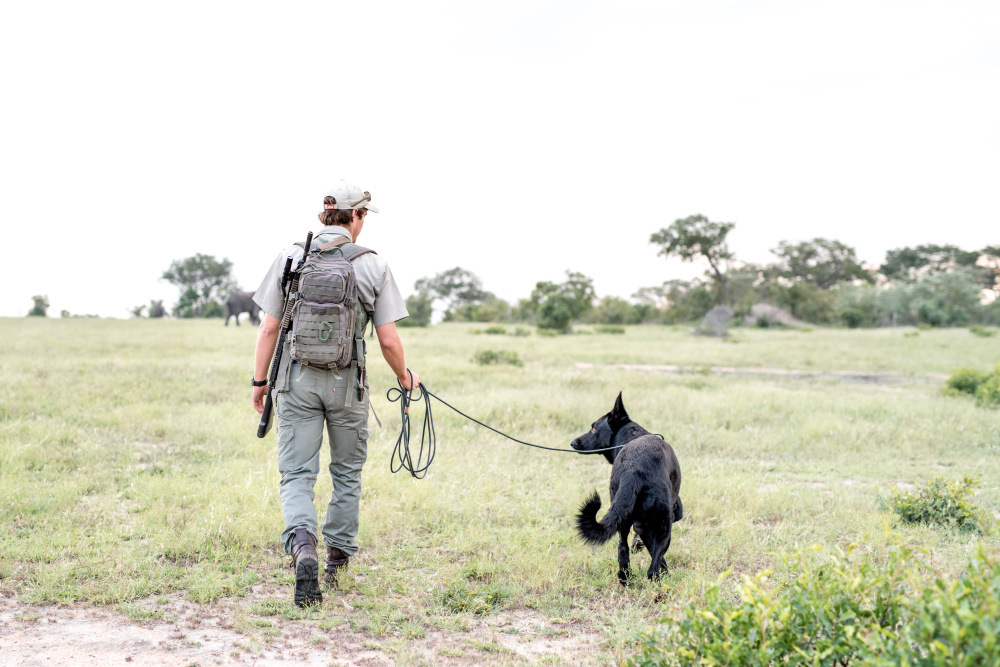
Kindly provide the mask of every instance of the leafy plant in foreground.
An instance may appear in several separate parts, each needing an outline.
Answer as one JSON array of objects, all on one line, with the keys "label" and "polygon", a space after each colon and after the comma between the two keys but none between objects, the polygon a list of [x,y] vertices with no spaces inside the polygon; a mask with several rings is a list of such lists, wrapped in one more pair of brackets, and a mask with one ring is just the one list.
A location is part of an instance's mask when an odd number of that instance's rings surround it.
[{"label": "leafy plant in foreground", "polygon": [[663,626],[640,635],[641,654],[628,662],[635,667],[706,665],[797,665],[840,666],[859,664],[887,667],[907,666],[926,667],[993,665],[1000,663],[1000,563],[990,559],[980,547],[962,575],[954,583],[938,579],[930,586],[911,587],[920,566],[914,561],[915,548],[893,535],[895,543],[881,566],[871,553],[854,562],[850,558],[851,548],[820,563],[802,552],[782,558],[789,568],[789,581],[767,590],[767,571],[736,586],[737,602],[722,589],[728,573],[709,586],[703,608],[685,610],[682,619],[662,618]]},{"label": "leafy plant in foreground", "polygon": [[918,523],[942,525],[968,531],[979,531],[977,510],[970,500],[981,482],[969,476],[965,476],[960,482],[953,482],[941,477],[930,480],[924,486],[901,493],[894,486],[891,490],[892,496],[889,501],[889,505],[905,523]]},{"label": "leafy plant in foreground", "polygon": [[806,551],[781,556],[789,571],[789,581],[774,587],[766,586],[771,571],[765,571],[752,578],[744,575],[743,582],[735,587],[738,601],[732,601],[723,588],[728,572],[707,588],[705,605],[700,609],[687,608],[681,620],[661,619],[669,631],[651,631],[640,638],[642,654],[631,662],[632,666],[650,667],[662,665],[845,665],[869,654],[869,641],[872,637],[889,634],[900,621],[913,549],[904,542],[889,552],[886,566],[880,567],[870,553],[854,563],[849,557],[855,545],[820,562]]}]

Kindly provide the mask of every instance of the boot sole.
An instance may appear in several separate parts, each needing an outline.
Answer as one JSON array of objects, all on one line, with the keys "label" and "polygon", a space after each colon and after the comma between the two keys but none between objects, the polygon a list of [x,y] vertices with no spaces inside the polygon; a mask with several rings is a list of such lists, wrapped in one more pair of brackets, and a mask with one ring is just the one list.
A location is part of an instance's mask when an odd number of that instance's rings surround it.
[{"label": "boot sole", "polygon": [[319,565],[318,560],[308,558],[300,561],[297,565],[294,598],[295,604],[302,607],[322,602],[322,595],[319,584]]}]

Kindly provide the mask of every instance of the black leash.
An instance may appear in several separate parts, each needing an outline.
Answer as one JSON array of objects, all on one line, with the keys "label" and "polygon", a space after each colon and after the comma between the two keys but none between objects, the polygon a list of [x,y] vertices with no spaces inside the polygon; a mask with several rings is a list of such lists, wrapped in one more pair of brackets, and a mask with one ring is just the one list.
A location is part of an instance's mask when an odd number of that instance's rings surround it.
[{"label": "black leash", "polygon": [[[547,447],[520,440],[498,430],[468,415],[428,390],[423,383],[418,387],[419,396],[414,398],[413,389],[405,390],[400,382],[398,388],[390,388],[387,393],[387,399],[391,402],[400,402],[402,428],[394,449],[390,464],[391,472],[395,473],[402,469],[407,470],[414,478],[423,479],[436,453],[436,435],[429,397],[432,397],[465,418],[519,444],[548,451],[579,454],[591,454],[620,449],[623,445],[585,451],[580,451],[573,449]],[[426,405],[421,437],[420,450],[415,463],[409,449],[410,433],[410,406],[421,401]],[[409,372],[412,387],[412,372]],[[426,446],[427,461],[424,460]],[[393,395],[394,390],[398,395]]]}]

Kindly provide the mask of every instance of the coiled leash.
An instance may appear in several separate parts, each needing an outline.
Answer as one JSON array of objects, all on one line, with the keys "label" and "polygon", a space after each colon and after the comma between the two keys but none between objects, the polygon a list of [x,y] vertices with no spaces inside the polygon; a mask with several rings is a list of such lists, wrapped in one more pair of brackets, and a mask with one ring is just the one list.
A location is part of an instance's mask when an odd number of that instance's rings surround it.
[{"label": "coiled leash", "polygon": [[[475,423],[519,444],[548,451],[590,455],[622,448],[625,444],[605,448],[583,451],[572,449],[547,447],[519,440],[480,421],[461,411],[428,390],[423,383],[418,387],[419,395],[414,399],[413,389],[405,390],[400,382],[398,388],[390,388],[387,393],[387,399],[391,402],[399,401],[402,427],[393,452],[390,467],[392,474],[404,468],[416,479],[423,479],[436,453],[436,435],[429,397],[432,397],[458,414]],[[419,452],[415,464],[409,449],[410,433],[410,405],[422,401],[426,405]],[[412,387],[412,373],[407,369]],[[653,433],[662,439],[662,435]],[[426,445],[426,462],[424,460]]]}]

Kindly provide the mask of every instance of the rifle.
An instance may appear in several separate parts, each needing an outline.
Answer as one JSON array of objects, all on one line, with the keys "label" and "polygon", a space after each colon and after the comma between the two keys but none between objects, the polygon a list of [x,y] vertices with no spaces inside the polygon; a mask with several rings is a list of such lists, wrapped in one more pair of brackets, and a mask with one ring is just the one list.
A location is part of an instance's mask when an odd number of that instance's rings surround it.
[{"label": "rifle", "polygon": [[268,383],[268,391],[257,432],[257,438],[264,438],[271,429],[273,422],[273,412],[272,391],[277,379],[278,370],[282,355],[284,343],[291,326],[292,315],[297,297],[299,279],[301,270],[310,249],[313,235],[311,231],[307,234],[302,257],[293,273],[291,270],[292,258],[288,256],[283,270],[282,283],[282,290],[285,294],[284,310],[279,331],[279,335],[270,367]]}]

